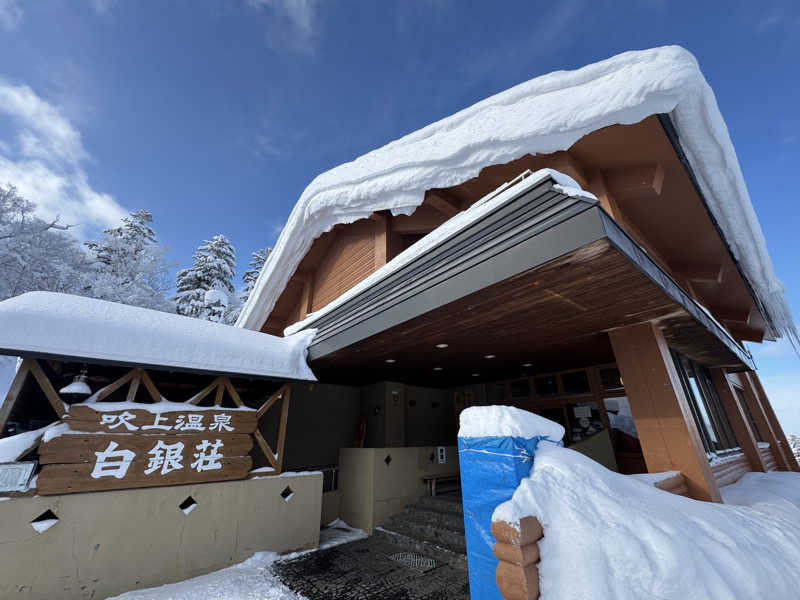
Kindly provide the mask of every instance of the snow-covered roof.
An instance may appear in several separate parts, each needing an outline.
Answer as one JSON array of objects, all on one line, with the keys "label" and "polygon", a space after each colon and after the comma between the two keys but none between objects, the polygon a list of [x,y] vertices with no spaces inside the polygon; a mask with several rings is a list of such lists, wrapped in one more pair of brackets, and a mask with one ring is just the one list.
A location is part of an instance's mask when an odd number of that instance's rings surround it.
[{"label": "snow-covered roof", "polygon": [[671,46],[628,52],[574,71],[557,71],[522,83],[316,177],[300,196],[236,324],[242,328],[259,329],[315,239],[338,224],[354,222],[382,209],[396,214],[411,214],[423,202],[426,189],[451,187],[476,176],[484,166],[508,162],[527,154],[545,154],[568,149],[582,137],[605,126],[636,123],[653,114],[669,114],[702,193],[754,292],[779,332],[796,335],[782,285],[777,279],[729,134],[714,97],[693,55],[681,47]]},{"label": "snow-covered roof", "polygon": [[168,313],[89,298],[50,292],[31,292],[0,302],[0,354],[23,355],[42,355],[139,366],[280,379],[316,380],[306,361],[307,349],[314,331],[306,331],[284,338]]}]

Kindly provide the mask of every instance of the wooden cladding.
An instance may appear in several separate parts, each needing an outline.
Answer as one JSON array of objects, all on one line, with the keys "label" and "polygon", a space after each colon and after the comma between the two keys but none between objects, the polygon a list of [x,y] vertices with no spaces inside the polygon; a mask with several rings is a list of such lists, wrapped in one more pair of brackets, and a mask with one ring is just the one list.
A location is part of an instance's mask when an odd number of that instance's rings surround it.
[{"label": "wooden cladding", "polygon": [[751,471],[750,463],[744,453],[738,453],[726,456],[722,458],[715,464],[710,467],[718,487],[729,485],[736,482],[746,473]]},{"label": "wooden cladding", "polygon": [[375,222],[371,220],[364,220],[353,224],[345,231],[339,232],[316,270],[311,305],[313,311],[319,310],[372,273],[375,269],[375,235],[376,229]]},{"label": "wooden cladding", "polygon": [[760,446],[759,451],[767,471],[774,471],[778,470],[778,465],[774,454],[770,446]]}]

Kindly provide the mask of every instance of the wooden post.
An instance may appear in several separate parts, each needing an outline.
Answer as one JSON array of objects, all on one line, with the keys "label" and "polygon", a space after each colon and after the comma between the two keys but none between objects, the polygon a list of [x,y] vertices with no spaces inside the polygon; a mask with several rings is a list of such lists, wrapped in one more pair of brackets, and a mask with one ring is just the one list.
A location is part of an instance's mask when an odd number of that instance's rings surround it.
[{"label": "wooden post", "polygon": [[753,471],[767,472],[767,469],[757,444],[757,440],[745,413],[745,409],[741,405],[739,399],[724,369],[720,368],[715,368],[710,370],[712,377],[713,383],[740,447]]},{"label": "wooden post", "polygon": [[749,372],[740,374],[740,380],[744,388],[745,401],[752,415],[758,429],[764,440],[770,444],[770,448],[779,470],[787,471],[791,470],[791,466],[785,454],[781,449],[780,441],[766,415]]},{"label": "wooden post", "polygon": [[773,432],[777,445],[772,448],[776,456],[776,460],[783,458],[790,471],[800,471],[800,466],[795,458],[784,432],[776,416],[757,374],[752,370],[748,375],[760,404]]},{"label": "wooden post", "polygon": [[493,522],[490,529],[497,542],[493,548],[493,553],[499,561],[496,571],[496,579],[499,590],[505,600],[535,600],[539,598],[539,573],[536,564],[539,560],[538,540],[543,537],[542,526],[535,517],[525,517],[520,520],[519,529],[503,521]]},{"label": "wooden post", "polygon": [[721,497],[715,481],[687,399],[662,332],[654,323],[648,322],[611,331],[609,334],[618,367],[622,376],[647,467],[652,472],[677,470],[685,475],[691,498],[701,500],[720,502]]}]

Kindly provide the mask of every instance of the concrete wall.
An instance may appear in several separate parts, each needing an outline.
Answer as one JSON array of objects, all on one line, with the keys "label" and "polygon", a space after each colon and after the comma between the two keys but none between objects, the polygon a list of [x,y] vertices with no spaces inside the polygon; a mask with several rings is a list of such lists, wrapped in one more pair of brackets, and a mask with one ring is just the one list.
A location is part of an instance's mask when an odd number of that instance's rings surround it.
[{"label": "concrete wall", "polygon": [[414,446],[448,445],[453,444],[457,436],[457,424],[455,415],[453,389],[439,389],[410,386],[406,386],[406,403],[407,407],[405,420],[406,430],[406,438],[405,445]]},{"label": "concrete wall", "polygon": [[[389,517],[402,511],[405,506],[414,502],[426,492],[422,477],[428,474],[458,472],[458,455],[456,446],[446,446],[446,464],[438,464],[435,446],[422,447],[383,448],[342,448],[340,452],[340,469],[339,480],[341,517],[351,525],[369,532],[386,521]],[[391,456],[391,460],[387,465],[386,456]]]},{"label": "concrete wall", "polygon": [[[228,566],[263,550],[282,552],[315,547],[318,543],[322,477],[317,475],[294,475],[229,482],[53,496],[35,496],[0,501],[0,598],[51,599],[99,599],[133,589],[148,587],[181,580]],[[47,510],[54,512],[60,521],[43,533],[37,533],[29,523]],[[189,495],[198,503],[188,516],[178,507]],[[280,494],[288,485],[295,493],[287,503]]]}]

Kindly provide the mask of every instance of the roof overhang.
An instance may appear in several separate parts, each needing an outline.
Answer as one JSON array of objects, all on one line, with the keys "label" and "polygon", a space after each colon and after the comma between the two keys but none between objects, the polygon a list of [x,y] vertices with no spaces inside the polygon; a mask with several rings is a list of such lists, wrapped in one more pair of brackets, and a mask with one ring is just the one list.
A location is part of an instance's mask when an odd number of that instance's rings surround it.
[{"label": "roof overhang", "polygon": [[396,269],[389,262],[381,279],[312,321],[317,334],[309,349],[309,362],[319,373],[334,369],[380,369],[384,361],[404,354],[415,368],[428,367],[435,338],[448,341],[447,365],[467,371],[480,363],[476,342],[485,342],[485,349],[501,356],[492,346],[513,346],[511,339],[525,339],[521,355],[508,358],[513,361],[536,354],[535,347],[568,349],[570,339],[576,343],[612,329],[650,320],[658,321],[670,346],[708,365],[745,369],[753,368],[751,356],[697,303],[648,256],[595,202],[563,193],[553,179],[547,178],[533,187],[511,195],[487,215]]}]

